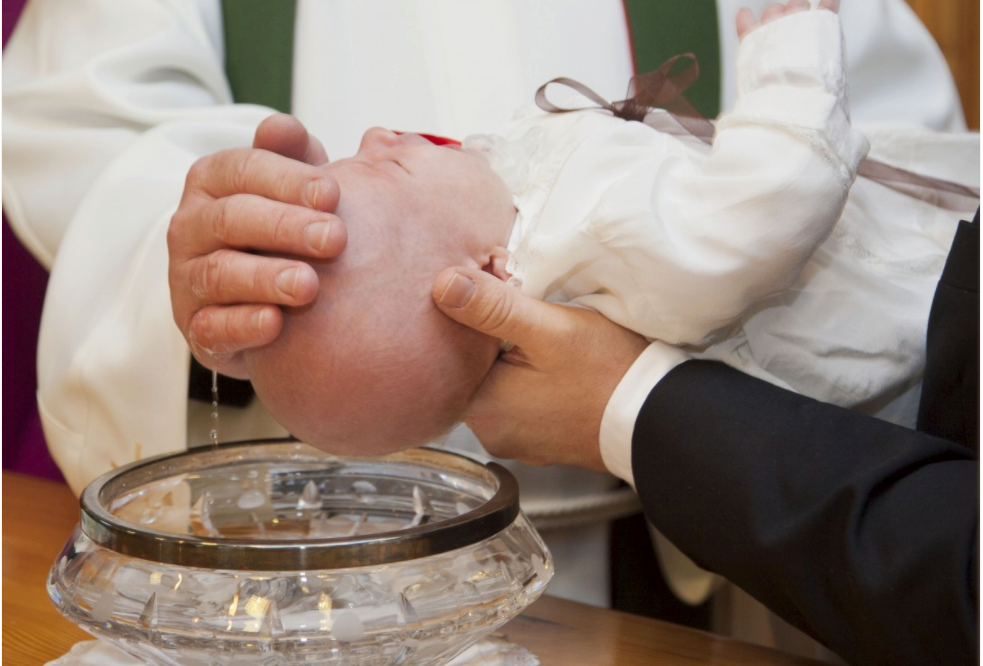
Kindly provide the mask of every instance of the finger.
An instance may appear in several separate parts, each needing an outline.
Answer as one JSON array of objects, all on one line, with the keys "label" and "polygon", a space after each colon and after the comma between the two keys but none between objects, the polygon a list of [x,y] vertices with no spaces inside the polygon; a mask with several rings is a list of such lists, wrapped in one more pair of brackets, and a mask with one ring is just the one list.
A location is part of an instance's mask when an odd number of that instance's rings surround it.
[{"label": "finger", "polygon": [[[183,242],[189,254],[199,255],[224,247],[248,249],[322,258],[336,257],[343,251],[347,242],[347,232],[344,223],[333,214],[315,211],[299,206],[285,204],[254,195],[235,195],[212,201],[197,210],[195,222],[178,220],[174,233],[184,232]],[[180,248],[175,244],[175,251],[180,253]]]},{"label": "finger", "polygon": [[818,6],[823,9],[831,11],[835,13],[839,12],[840,4],[840,0],[821,0]]},{"label": "finger", "polygon": [[172,284],[172,293],[184,293],[194,298],[195,310],[204,305],[253,303],[298,306],[311,302],[317,294],[319,287],[318,277],[312,266],[303,262],[276,257],[254,255],[231,250],[219,250],[208,255],[190,260],[181,268],[186,276],[184,286]]},{"label": "finger", "polygon": [[736,27],[739,40],[743,40],[745,36],[754,30],[758,25],[753,13],[748,7],[742,7],[738,12],[736,18]]},{"label": "finger", "polygon": [[780,3],[776,3],[768,6],[762,13],[760,23],[763,25],[767,24],[785,15],[786,11],[786,6]]},{"label": "finger", "polygon": [[285,203],[303,206],[326,212],[333,212],[337,206],[340,193],[337,181],[322,170],[307,164],[264,150],[241,148],[223,151],[201,158],[192,167],[187,177],[186,191],[199,192],[216,199],[236,194],[252,194]]},{"label": "finger", "polygon": [[568,331],[567,320],[554,311],[563,308],[528,297],[499,279],[480,270],[459,267],[444,270],[436,278],[432,293],[438,308],[450,318],[480,332],[514,343],[531,353],[552,345],[555,341],[566,339]]},{"label": "finger", "polygon": [[811,10],[811,4],[810,0],[789,0],[786,9],[786,15]]},{"label": "finger", "polygon": [[319,140],[309,134],[306,128],[296,117],[286,114],[276,114],[267,118],[257,127],[253,144],[254,148],[266,150],[296,160],[315,166],[319,166],[328,162],[328,156]]},{"label": "finger", "polygon": [[248,374],[241,352],[268,344],[277,338],[282,329],[283,316],[279,308],[269,305],[239,305],[235,306],[209,306],[198,311],[189,323],[188,340],[195,357],[206,367],[237,378],[247,378]]},{"label": "finger", "polygon": [[219,355],[213,356],[206,353],[193,353],[194,357],[198,360],[198,362],[209,370],[213,370],[223,375],[237,379],[249,380],[248,368],[242,353],[238,353],[227,355]]}]

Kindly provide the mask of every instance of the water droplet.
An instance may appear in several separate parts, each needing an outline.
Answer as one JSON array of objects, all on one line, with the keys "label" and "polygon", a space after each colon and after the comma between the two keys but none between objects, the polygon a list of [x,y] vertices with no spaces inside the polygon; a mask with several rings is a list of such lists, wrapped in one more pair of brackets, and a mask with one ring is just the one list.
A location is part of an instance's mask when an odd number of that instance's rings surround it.
[{"label": "water droplet", "polygon": [[212,384],[211,388],[212,402],[212,411],[211,415],[212,425],[209,435],[212,445],[219,445],[219,436],[218,432],[219,422],[218,406],[219,402],[218,397],[218,373],[212,370]]}]

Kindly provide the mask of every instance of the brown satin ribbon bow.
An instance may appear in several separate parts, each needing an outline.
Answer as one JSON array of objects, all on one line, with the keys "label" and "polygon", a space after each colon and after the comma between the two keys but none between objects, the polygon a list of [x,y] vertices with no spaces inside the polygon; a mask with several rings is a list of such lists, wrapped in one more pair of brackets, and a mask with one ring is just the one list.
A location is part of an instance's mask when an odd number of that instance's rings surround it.
[{"label": "brown satin ribbon bow", "polygon": [[[580,82],[564,77],[554,79],[544,84],[537,90],[535,98],[537,105],[546,112],[563,113],[596,108],[609,111],[615,116],[625,120],[642,122],[660,131],[677,136],[693,136],[708,144],[712,144],[715,127],[690,104],[683,94],[698,78],[699,68],[696,56],[690,52],[669,59],[655,71],[632,77],[628,91],[636,91],[625,100],[610,102]],[[902,169],[868,158],[859,165],[858,174],[891,189],[947,209],[963,211],[972,210],[979,206],[980,190],[949,181],[933,178]],[[596,103],[598,107],[566,108],[557,106],[546,98],[546,89],[552,84],[565,85]],[[681,60],[688,60],[691,65],[673,73],[673,68]]]},{"label": "brown satin ribbon bow", "polygon": [[[642,122],[660,131],[675,135],[696,137],[708,144],[712,143],[715,128],[713,124],[699,113],[682,94],[697,81],[699,73],[698,60],[693,53],[685,53],[669,59],[655,71],[633,77],[630,82],[629,93],[634,89],[635,93],[623,101],[610,102],[580,82],[564,77],[554,79],[544,84],[537,90],[535,99],[538,106],[545,111],[552,113],[562,113],[585,110],[581,108],[565,108],[557,106],[546,98],[546,89],[552,84],[566,85],[597,104],[599,109],[603,109],[624,120]],[[689,66],[674,73],[670,70],[681,60],[689,60]]]}]

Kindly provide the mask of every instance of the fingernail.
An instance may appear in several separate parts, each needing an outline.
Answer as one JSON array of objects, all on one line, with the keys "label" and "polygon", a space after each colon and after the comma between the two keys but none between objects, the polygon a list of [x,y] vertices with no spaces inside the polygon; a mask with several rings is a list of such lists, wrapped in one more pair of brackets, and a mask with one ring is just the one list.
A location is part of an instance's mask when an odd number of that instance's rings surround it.
[{"label": "fingernail", "polygon": [[280,291],[290,296],[294,296],[299,269],[295,267],[284,270],[277,275],[276,284]]},{"label": "fingernail", "polygon": [[305,199],[308,206],[313,209],[317,209],[317,204],[323,193],[323,183],[321,179],[317,179],[309,182],[305,185],[304,192]]},{"label": "fingernail", "polygon": [[250,324],[252,328],[256,333],[261,334],[263,333],[265,313],[265,310],[258,310],[251,315],[250,320]]},{"label": "fingernail", "polygon": [[475,290],[475,283],[469,278],[457,272],[445,287],[439,299],[440,303],[449,307],[458,308],[465,306],[471,299]]},{"label": "fingernail", "polygon": [[333,225],[329,222],[315,222],[307,226],[304,231],[305,238],[308,244],[314,249],[319,252],[323,252],[331,237]]}]

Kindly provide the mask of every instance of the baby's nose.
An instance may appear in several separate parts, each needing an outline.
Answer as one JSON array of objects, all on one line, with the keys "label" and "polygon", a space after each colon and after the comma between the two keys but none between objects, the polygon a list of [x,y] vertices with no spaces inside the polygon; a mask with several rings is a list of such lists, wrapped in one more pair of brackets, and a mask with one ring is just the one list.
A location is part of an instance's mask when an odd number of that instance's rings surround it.
[{"label": "baby's nose", "polygon": [[380,127],[373,127],[366,131],[363,136],[361,141],[359,150],[369,150],[375,148],[392,146],[398,139],[398,135],[393,131]]}]

